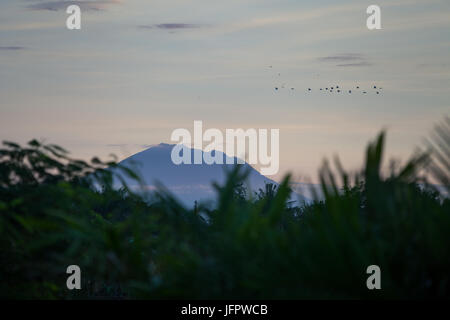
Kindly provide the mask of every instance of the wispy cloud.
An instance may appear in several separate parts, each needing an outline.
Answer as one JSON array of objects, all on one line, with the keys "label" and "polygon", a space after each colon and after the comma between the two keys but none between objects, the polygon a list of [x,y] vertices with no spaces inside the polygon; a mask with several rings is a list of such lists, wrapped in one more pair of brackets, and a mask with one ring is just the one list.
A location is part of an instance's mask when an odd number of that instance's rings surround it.
[{"label": "wispy cloud", "polygon": [[86,0],[70,1],[66,0],[48,1],[41,1],[37,0],[38,3],[30,4],[26,7],[29,9],[34,10],[58,11],[62,10],[66,10],[67,7],[71,5],[78,5],[82,10],[87,11],[100,11],[105,10],[108,6],[121,3],[121,0]]},{"label": "wispy cloud", "polygon": [[26,47],[18,46],[0,46],[0,51],[18,51],[26,49],[24,48]]},{"label": "wispy cloud", "polygon": [[145,149],[157,146],[159,146],[159,144],[134,144],[122,143],[118,143],[116,144],[106,144],[107,147],[116,148],[121,148],[134,147],[143,148]]},{"label": "wispy cloud", "polygon": [[191,29],[204,27],[204,25],[197,24],[179,23],[164,23],[162,24],[141,25],[140,24],[139,28],[144,29],[156,29],[171,30],[171,31],[183,29]]},{"label": "wispy cloud", "polygon": [[340,54],[336,55],[321,57],[320,56],[319,61],[328,61],[337,62],[352,61],[363,60],[364,58],[365,57],[361,54],[357,53],[343,53],[345,54]]},{"label": "wispy cloud", "polygon": [[352,63],[342,64],[338,64],[335,66],[342,67],[358,67],[371,66],[372,64],[368,62],[360,62],[356,63]]},{"label": "wispy cloud", "polygon": [[336,66],[339,67],[359,67],[368,66],[372,65],[363,54],[357,53],[345,53],[341,54],[339,54],[328,56],[324,56],[317,59],[322,62],[326,62],[337,63]]},{"label": "wispy cloud", "polygon": [[129,144],[125,144],[124,143],[120,144],[106,144],[107,147],[114,147],[114,148],[118,147],[120,148],[129,146]]}]

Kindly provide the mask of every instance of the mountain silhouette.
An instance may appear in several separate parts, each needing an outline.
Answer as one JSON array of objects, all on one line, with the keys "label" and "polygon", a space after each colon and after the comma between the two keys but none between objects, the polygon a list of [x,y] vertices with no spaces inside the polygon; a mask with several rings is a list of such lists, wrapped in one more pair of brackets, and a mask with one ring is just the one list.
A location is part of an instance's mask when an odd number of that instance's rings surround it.
[{"label": "mountain silhouette", "polygon": [[[186,206],[193,206],[195,201],[208,202],[213,203],[216,197],[216,193],[213,187],[214,182],[222,186],[225,182],[227,173],[235,166],[231,164],[226,164],[226,159],[232,159],[224,153],[214,150],[210,152],[213,156],[216,151],[223,156],[223,164],[213,164],[209,165],[203,162],[202,164],[183,164],[177,165],[172,162],[171,155],[172,149],[176,144],[169,144],[161,143],[131,156],[120,162],[121,165],[131,168],[140,176],[143,181],[145,188],[150,191],[155,190],[157,183],[160,183],[171,192],[173,196]],[[246,182],[247,186],[252,193],[260,188],[264,190],[267,183],[278,185],[278,183],[262,175],[256,170],[248,164],[242,164],[244,170],[249,170],[249,174]],[[138,189],[140,186],[135,182],[130,179],[124,178],[131,189]],[[297,194],[293,194],[292,200],[307,201],[307,199]],[[194,149],[189,148],[187,149],[191,154],[191,159],[194,159]],[[232,163],[237,163],[235,156]],[[198,150],[196,150],[202,152],[202,157],[205,152]]]}]

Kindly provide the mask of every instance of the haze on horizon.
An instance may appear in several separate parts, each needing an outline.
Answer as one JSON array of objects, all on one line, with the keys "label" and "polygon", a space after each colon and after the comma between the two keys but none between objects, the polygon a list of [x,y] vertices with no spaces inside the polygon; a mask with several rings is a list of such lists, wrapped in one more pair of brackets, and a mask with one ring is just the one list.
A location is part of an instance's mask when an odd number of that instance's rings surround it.
[{"label": "haze on horizon", "polygon": [[[383,128],[387,129],[387,156],[406,160],[438,121],[450,112],[450,2],[443,0],[348,1],[338,5],[336,1],[250,0],[175,0],[171,1],[107,0],[75,1],[82,5],[82,31],[68,31],[65,26],[65,8],[74,1],[49,0],[2,0],[0,7],[0,139],[23,143],[35,137],[70,149],[73,157],[90,158],[94,156],[106,157],[113,152],[122,159],[151,145],[170,142],[171,132],[178,128],[192,129],[194,120],[202,120],[205,128],[251,128],[280,129],[280,177],[290,170],[299,179],[308,176],[314,179],[323,159],[338,154],[346,168],[357,168],[362,164],[365,145]],[[337,85],[344,88],[382,86],[383,94],[323,94],[317,89]],[[366,9],[371,3],[381,6],[382,30],[366,29]],[[283,84],[296,90],[273,90]]]}]

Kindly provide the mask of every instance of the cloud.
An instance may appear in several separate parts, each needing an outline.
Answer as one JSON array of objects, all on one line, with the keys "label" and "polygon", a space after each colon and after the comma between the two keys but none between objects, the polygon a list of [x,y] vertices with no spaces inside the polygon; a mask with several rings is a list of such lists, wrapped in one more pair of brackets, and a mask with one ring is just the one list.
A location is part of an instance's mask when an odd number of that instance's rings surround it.
[{"label": "cloud", "polygon": [[371,66],[372,64],[368,62],[363,61],[363,62],[354,63],[342,64],[338,64],[335,66],[342,67],[356,67]]},{"label": "cloud", "polygon": [[73,5],[78,5],[82,11],[101,11],[105,10],[108,6],[120,3],[120,0],[79,0],[77,1],[59,0],[56,1],[44,1],[46,2],[39,1],[39,3],[31,4],[27,6],[28,9],[35,10],[58,11],[62,10],[66,10],[68,6]]},{"label": "cloud", "polygon": [[126,147],[130,144],[108,144],[105,146],[110,147],[118,147],[123,148],[121,147]]},{"label": "cloud", "polygon": [[106,144],[107,147],[117,148],[121,148],[134,147],[143,148],[145,149],[157,146],[159,146],[159,144],[134,144],[122,143],[118,143],[116,144]]},{"label": "cloud", "polygon": [[142,25],[139,26],[139,28],[144,29],[156,29],[171,30],[171,31],[183,29],[190,29],[199,28],[203,26],[198,24],[177,23],[164,23],[162,24]]},{"label": "cloud", "polygon": [[0,51],[15,51],[24,50],[25,48],[26,47],[18,46],[0,46]]},{"label": "cloud", "polygon": [[360,67],[373,65],[371,63],[367,61],[366,57],[362,54],[358,53],[342,53],[344,54],[340,54],[322,57],[318,58],[318,60],[322,62],[326,62],[339,63],[335,65],[338,67]]},{"label": "cloud", "polygon": [[354,53],[344,53],[346,54],[341,54],[337,55],[322,57],[318,59],[321,61],[328,61],[337,62],[354,61],[363,60],[364,58],[362,54]]}]

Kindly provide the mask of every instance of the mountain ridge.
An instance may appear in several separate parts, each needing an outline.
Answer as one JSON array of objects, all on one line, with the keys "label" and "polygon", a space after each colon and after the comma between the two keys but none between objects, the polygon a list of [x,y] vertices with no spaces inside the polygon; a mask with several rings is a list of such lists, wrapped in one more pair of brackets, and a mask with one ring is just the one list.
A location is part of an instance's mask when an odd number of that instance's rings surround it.
[{"label": "mountain ridge", "polygon": [[[175,144],[160,143],[152,146],[133,155],[119,162],[119,164],[130,168],[136,171],[141,178],[146,190],[152,191],[156,189],[156,185],[160,183],[185,205],[192,206],[195,201],[208,202],[214,202],[216,194],[212,183],[217,183],[222,186],[225,183],[227,171],[231,170],[237,163],[237,158],[228,156],[223,152],[215,150],[208,152],[201,150],[187,147],[187,151],[191,153],[191,160],[195,150],[202,151],[202,159],[205,153],[215,155],[214,152],[220,152],[224,160],[222,164],[174,164],[171,159],[171,152]],[[241,166],[244,166],[244,170],[249,170],[248,178],[246,182],[249,190],[253,193],[265,188],[265,184],[271,183],[277,185],[276,181],[264,176],[246,162]],[[125,180],[130,187],[134,189],[139,188],[138,184],[130,179],[125,178]],[[295,194],[299,199],[292,199],[300,201],[308,200],[300,195]],[[226,164],[226,159],[233,159],[233,164]]]}]

